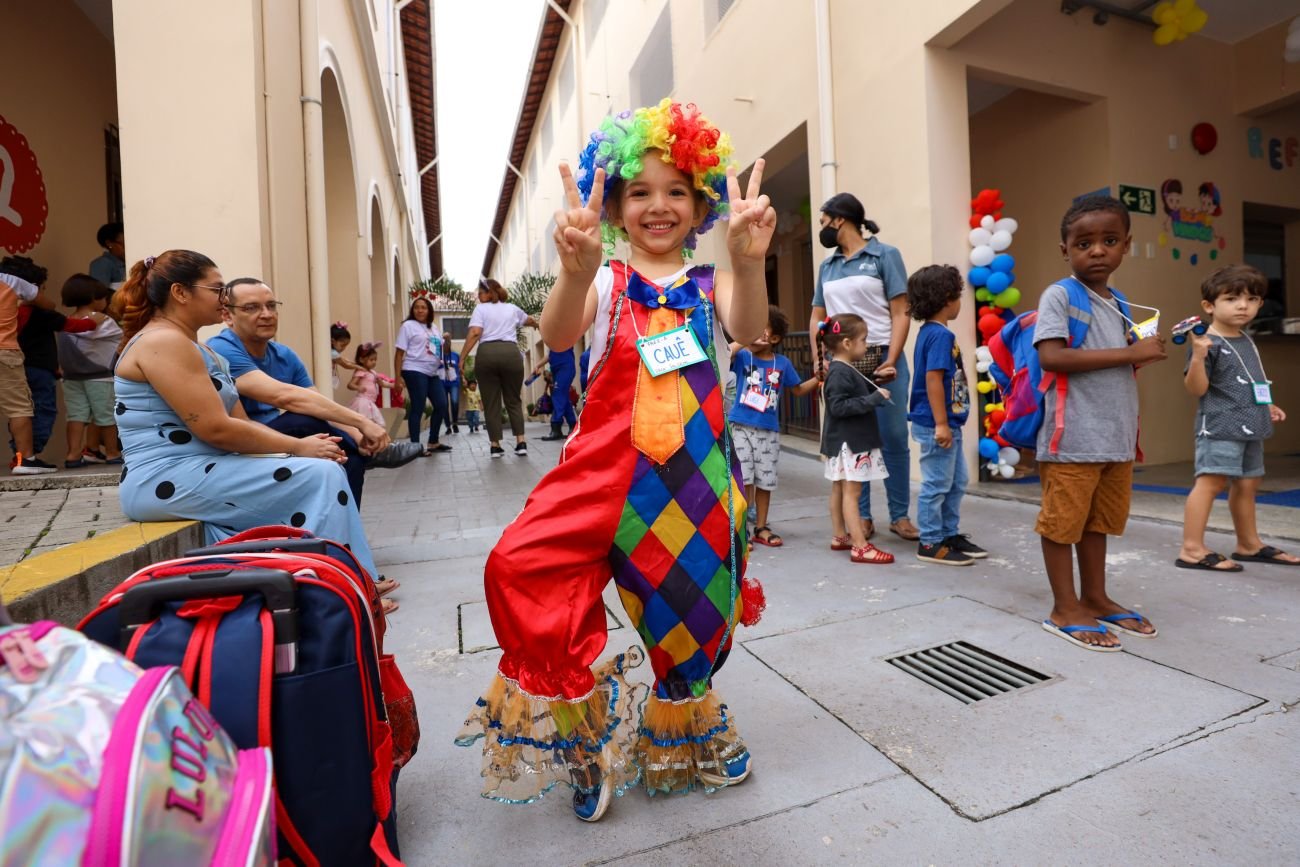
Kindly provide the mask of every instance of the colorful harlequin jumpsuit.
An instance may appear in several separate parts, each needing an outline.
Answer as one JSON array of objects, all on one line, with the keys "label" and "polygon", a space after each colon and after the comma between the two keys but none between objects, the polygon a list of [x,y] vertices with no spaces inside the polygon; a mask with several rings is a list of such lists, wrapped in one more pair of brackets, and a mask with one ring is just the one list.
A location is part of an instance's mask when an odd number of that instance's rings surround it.
[{"label": "colorful harlequin jumpsuit", "polygon": [[[710,680],[726,659],[742,607],[740,584],[746,560],[743,489],[724,417],[713,303],[713,268],[695,267],[666,288],[650,283],[619,262],[613,262],[605,351],[594,354],[585,405],[557,467],[544,477],[490,555],[485,572],[487,603],[503,656],[492,688],[482,697],[456,742],[466,747],[484,736],[484,796],[514,803],[531,801],[560,781],[584,791],[603,783],[619,792],[642,779],[651,793],[715,788],[744,750],[726,708],[713,693]],[[636,648],[592,672],[608,640],[602,593],[612,575],[624,606],[646,646],[656,680],[648,701],[622,677],[625,668],[640,661]],[[709,358],[653,378],[638,356],[637,339],[688,325]]]}]

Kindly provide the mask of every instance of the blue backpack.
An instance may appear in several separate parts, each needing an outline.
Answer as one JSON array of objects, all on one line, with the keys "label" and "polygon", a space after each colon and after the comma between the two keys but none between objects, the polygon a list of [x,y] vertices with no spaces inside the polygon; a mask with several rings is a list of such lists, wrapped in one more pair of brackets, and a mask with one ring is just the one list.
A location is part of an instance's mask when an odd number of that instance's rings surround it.
[{"label": "blue backpack", "polygon": [[[1042,371],[1034,339],[1038,310],[1033,310],[1014,317],[987,343],[993,359],[988,372],[1002,392],[1005,418],[997,433],[1006,442],[1017,448],[1035,448],[1044,417],[1044,396],[1048,389],[1055,388],[1057,395],[1054,432],[1050,445],[1051,453],[1057,453],[1064,428],[1064,411],[1068,388],[1068,375]],[[1068,297],[1068,347],[1080,347],[1085,339],[1092,320],[1092,306],[1087,288],[1072,275],[1054,284],[1066,290]],[[1119,291],[1112,288],[1111,292],[1122,315],[1131,321],[1131,309],[1126,299]]]}]

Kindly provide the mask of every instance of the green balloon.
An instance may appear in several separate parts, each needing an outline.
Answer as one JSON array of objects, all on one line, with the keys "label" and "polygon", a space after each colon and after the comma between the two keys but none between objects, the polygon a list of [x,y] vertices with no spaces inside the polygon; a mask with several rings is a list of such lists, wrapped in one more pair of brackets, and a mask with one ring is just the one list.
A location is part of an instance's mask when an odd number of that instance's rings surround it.
[{"label": "green balloon", "polygon": [[1019,289],[1015,287],[1008,287],[992,299],[995,306],[1006,309],[1013,307],[1020,303],[1021,298],[1021,294]]},{"label": "green balloon", "polygon": [[988,290],[983,288],[981,288],[975,291],[975,299],[980,302],[986,302],[990,301],[992,297]]}]

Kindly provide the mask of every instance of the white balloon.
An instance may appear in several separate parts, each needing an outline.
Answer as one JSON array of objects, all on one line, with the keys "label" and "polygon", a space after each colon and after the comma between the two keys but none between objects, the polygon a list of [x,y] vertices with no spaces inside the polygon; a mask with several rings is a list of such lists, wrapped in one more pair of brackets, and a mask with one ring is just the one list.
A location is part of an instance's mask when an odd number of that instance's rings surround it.
[{"label": "white balloon", "polygon": [[985,229],[991,232],[994,230],[995,225],[995,221],[992,215],[985,215],[982,219],[980,225]]},{"label": "white balloon", "polygon": [[975,356],[978,361],[990,361],[992,358],[992,354],[990,348],[985,345],[979,345],[975,351]]},{"label": "white balloon", "polygon": [[970,231],[969,236],[969,242],[972,247],[984,246],[989,244],[993,233],[983,228],[975,228]]},{"label": "white balloon", "polygon": [[978,361],[976,364],[976,369],[978,373],[987,373],[989,370],[991,365],[991,361]]},{"label": "white balloon", "polygon": [[991,249],[996,252],[1000,252],[1009,248],[1012,243],[1012,233],[1005,231],[997,231],[992,234],[990,244]]},{"label": "white balloon", "polygon": [[969,260],[973,266],[982,267],[988,266],[992,261],[995,255],[995,250],[990,246],[986,245],[982,245],[971,249]]},{"label": "white balloon", "polygon": [[1013,477],[1015,473],[1015,467],[1008,464],[1003,464],[999,466],[998,471],[1003,479],[1009,479]]},{"label": "white balloon", "polygon": [[990,472],[995,474],[999,472],[1000,466],[996,461],[991,461],[985,466]]},{"label": "white balloon", "polygon": [[1013,234],[1018,230],[1018,223],[1015,219],[1009,218],[1004,218],[999,220],[995,223],[994,232],[1004,231]]},{"label": "white balloon", "polygon": [[1002,447],[998,453],[999,463],[1015,467],[1020,462],[1020,451],[1012,447]]}]

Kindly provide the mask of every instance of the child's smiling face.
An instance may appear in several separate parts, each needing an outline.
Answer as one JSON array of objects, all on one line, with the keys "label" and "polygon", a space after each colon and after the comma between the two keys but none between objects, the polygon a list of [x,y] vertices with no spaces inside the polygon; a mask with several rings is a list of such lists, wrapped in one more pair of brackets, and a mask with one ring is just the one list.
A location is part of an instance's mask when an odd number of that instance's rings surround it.
[{"label": "child's smiling face", "polygon": [[644,153],[642,172],[633,179],[622,183],[618,191],[616,213],[610,214],[610,223],[626,231],[632,246],[651,254],[664,254],[680,250],[691,230],[701,224],[707,214],[707,205],[695,191],[688,176],[673,166],[663,162],[657,149]]}]

